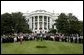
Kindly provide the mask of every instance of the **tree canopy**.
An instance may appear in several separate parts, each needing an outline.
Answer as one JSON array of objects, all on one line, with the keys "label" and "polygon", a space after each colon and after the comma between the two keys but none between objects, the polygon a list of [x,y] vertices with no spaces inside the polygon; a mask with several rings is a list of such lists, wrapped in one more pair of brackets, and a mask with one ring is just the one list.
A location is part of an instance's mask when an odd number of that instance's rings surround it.
[{"label": "tree canopy", "polygon": [[82,35],[80,34],[84,35],[81,33],[83,33],[82,29],[83,31],[83,22],[78,20],[77,17],[73,16],[72,13],[69,13],[67,16],[65,13],[61,13],[58,17],[58,19],[54,20],[57,22],[55,24],[57,29],[59,33],[68,34],[77,34]]},{"label": "tree canopy", "polygon": [[23,32],[25,33],[25,32],[29,33],[33,31],[29,30],[29,25],[28,25],[26,20],[22,13],[20,12],[15,12],[17,13],[8,14],[10,13],[5,13],[1,15],[1,34],[6,34],[13,33],[16,32],[14,33]]}]

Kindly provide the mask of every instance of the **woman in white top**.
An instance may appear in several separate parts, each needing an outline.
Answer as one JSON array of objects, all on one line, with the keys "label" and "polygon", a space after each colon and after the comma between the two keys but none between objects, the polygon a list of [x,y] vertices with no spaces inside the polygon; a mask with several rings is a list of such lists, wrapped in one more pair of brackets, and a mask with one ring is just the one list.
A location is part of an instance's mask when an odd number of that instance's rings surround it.
[{"label": "woman in white top", "polygon": [[14,42],[18,41],[17,40],[17,37],[14,37]]}]

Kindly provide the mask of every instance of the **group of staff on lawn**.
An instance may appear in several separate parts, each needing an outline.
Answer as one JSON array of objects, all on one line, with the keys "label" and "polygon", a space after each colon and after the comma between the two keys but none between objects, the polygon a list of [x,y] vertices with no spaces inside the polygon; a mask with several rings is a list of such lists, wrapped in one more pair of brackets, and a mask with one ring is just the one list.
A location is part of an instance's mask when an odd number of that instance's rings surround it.
[{"label": "group of staff on lawn", "polygon": [[[23,38],[23,33],[21,31],[18,36],[19,41],[20,39],[20,44],[22,44]],[[42,42],[43,38],[43,35],[41,31],[37,37],[37,41],[39,38]]]}]

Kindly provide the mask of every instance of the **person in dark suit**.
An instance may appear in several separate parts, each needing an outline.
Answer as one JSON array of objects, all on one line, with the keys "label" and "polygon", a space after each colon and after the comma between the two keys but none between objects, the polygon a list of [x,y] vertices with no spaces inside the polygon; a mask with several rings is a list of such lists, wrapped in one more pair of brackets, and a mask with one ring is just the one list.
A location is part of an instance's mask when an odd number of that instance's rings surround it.
[{"label": "person in dark suit", "polygon": [[65,38],[65,42],[67,42],[67,35]]},{"label": "person in dark suit", "polygon": [[79,36],[79,43],[81,43],[81,38]]},{"label": "person in dark suit", "polygon": [[43,36],[42,32],[40,32],[40,36],[41,42],[43,40]]},{"label": "person in dark suit", "polygon": [[75,43],[77,43],[77,37],[75,37]]},{"label": "person in dark suit", "polygon": [[70,41],[72,44],[73,41],[73,37],[70,37]]}]

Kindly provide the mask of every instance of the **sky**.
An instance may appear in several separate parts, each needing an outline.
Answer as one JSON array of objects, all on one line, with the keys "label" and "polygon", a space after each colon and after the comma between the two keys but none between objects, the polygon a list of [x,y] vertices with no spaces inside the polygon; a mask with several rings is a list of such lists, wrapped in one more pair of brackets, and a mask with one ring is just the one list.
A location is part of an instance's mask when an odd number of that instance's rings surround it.
[{"label": "sky", "polygon": [[16,12],[29,13],[36,10],[41,10],[39,9],[44,10],[45,10],[49,12],[53,12],[54,10],[54,13],[60,13],[58,14],[63,13],[67,13],[65,14],[71,13],[75,16],[80,20],[83,20],[83,1],[1,1],[1,14],[8,12],[9,13]]}]

